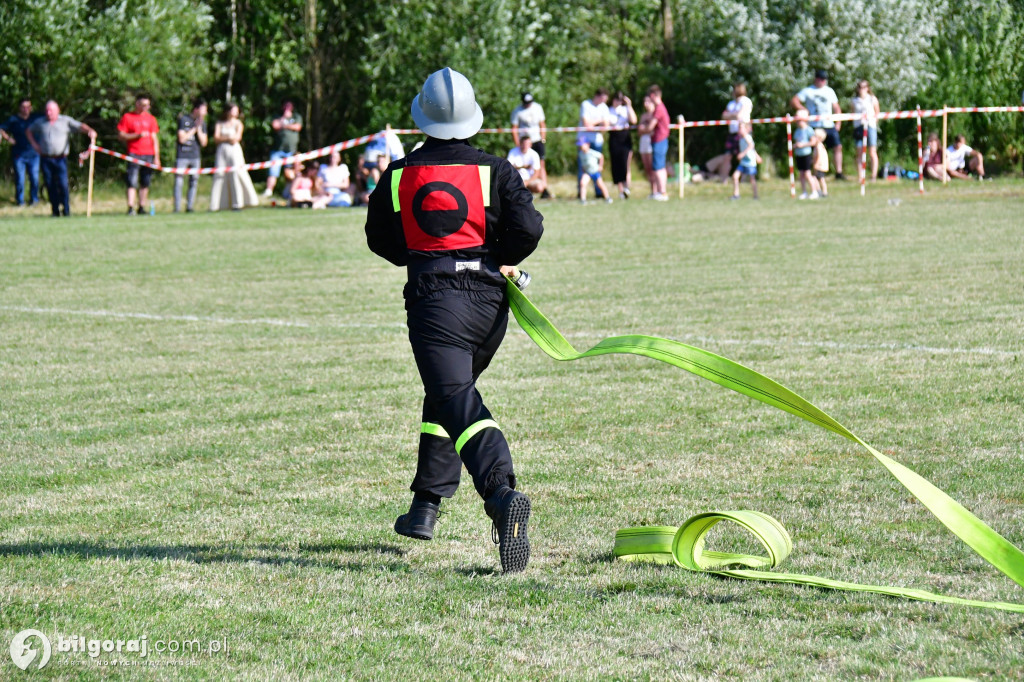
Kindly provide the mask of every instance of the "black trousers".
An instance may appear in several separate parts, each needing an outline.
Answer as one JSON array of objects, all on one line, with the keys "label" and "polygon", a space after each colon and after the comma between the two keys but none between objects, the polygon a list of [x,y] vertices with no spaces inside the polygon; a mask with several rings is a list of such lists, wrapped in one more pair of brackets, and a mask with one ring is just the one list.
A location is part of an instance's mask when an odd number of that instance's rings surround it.
[{"label": "black trousers", "polygon": [[629,159],[629,154],[632,150],[632,141],[630,131],[626,130],[617,130],[608,133],[609,149],[609,154],[611,162],[612,176],[613,183],[617,184],[626,182]]},{"label": "black trousers", "polygon": [[503,290],[497,288],[489,291],[468,291],[458,290],[438,292],[407,304],[409,337],[425,391],[422,418],[425,424],[440,425],[447,435],[423,432],[420,436],[417,471],[411,487],[412,492],[427,492],[443,497],[452,497],[458,488],[463,463],[472,478],[478,494],[485,498],[502,485],[516,485],[509,447],[500,429],[489,425],[477,431],[462,444],[460,453],[456,451],[456,443],[471,427],[492,418],[476,388],[476,380],[489,364],[505,335],[508,318],[508,304]]}]

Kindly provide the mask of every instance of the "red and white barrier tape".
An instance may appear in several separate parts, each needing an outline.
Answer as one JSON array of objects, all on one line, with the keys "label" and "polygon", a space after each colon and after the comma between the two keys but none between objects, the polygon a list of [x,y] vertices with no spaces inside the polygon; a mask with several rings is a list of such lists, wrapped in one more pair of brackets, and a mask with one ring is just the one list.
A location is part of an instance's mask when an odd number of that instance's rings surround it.
[{"label": "red and white barrier tape", "polygon": [[[179,169],[155,164],[124,154],[98,146],[90,147],[79,156],[79,166],[88,160],[90,150],[166,173],[181,175],[208,175],[220,172],[229,172],[240,169],[257,170],[326,156],[335,151],[340,151],[364,144],[386,133],[380,132],[355,138],[315,150],[272,161],[264,161],[246,164],[238,167],[206,167],[198,169]],[[938,117],[946,113],[1001,113],[1024,112],[1024,106],[1007,106],[1003,107],[948,107],[944,109],[880,112],[878,119],[900,119]],[[669,125],[670,129],[723,126],[737,122],[733,120],[708,120],[704,121],[689,121]],[[577,126],[546,127],[546,132],[562,133],[567,132],[607,132],[612,130],[635,129],[635,127],[594,129]],[[828,119],[835,121],[851,121],[860,119],[860,114],[809,115],[808,121]],[[750,120],[751,124],[791,123],[793,116],[788,115]],[[483,128],[478,132],[487,134],[512,133],[512,128]],[[419,129],[390,129],[394,134],[423,134]]]},{"label": "red and white barrier tape", "polygon": [[[97,146],[90,147],[96,152],[104,154],[162,172],[180,175],[206,175],[243,169],[248,170],[266,169],[274,165],[284,165],[292,163],[326,156],[336,151],[341,151],[352,147],[362,145],[386,133],[376,133],[374,134],[355,138],[315,150],[294,155],[273,161],[265,161],[250,163],[235,167],[206,167],[198,169],[179,169],[155,164],[124,154]],[[89,157],[88,149],[79,156],[79,165],[83,164]]]}]

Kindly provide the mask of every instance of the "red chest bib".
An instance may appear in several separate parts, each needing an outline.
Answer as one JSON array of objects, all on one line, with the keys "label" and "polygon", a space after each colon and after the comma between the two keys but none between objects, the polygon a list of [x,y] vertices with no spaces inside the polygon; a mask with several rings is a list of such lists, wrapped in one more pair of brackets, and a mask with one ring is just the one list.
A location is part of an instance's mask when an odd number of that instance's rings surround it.
[{"label": "red chest bib", "polygon": [[400,212],[406,244],[410,250],[427,251],[464,249],[484,245],[486,233],[485,209],[490,203],[490,166],[450,165],[446,166],[411,166],[396,170],[392,178],[392,196],[394,209]]}]

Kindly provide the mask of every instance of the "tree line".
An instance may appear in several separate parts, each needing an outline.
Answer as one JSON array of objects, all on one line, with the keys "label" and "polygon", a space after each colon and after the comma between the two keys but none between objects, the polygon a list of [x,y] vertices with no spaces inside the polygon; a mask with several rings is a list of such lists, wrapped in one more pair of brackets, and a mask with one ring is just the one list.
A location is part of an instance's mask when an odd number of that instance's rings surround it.
[{"label": "tree line", "polygon": [[[1024,0],[419,0],[61,0],[6,0],[0,7],[0,98],[12,112],[20,96],[31,96],[39,109],[44,99],[55,98],[66,111],[95,127],[110,147],[119,115],[130,108],[136,92],[149,92],[162,127],[165,149],[173,143],[174,118],[201,95],[217,113],[228,99],[238,102],[247,120],[246,147],[250,159],[264,159],[271,142],[269,123],[285,98],[295,101],[304,117],[303,148],[314,148],[391,126],[412,127],[408,105],[427,74],[447,64],[470,76],[485,114],[485,126],[504,126],[522,91],[530,91],[545,108],[549,125],[575,125],[579,103],[599,87],[623,90],[637,101],[649,83],[661,84],[669,111],[692,120],[719,117],[735,81],[747,81],[757,117],[787,112],[789,98],[810,80],[814,68],[827,68],[845,110],[857,79],[868,78],[884,109],[1019,104],[1024,83]],[[972,144],[998,156],[995,165],[1018,164],[1024,143],[1024,115],[951,116],[951,132],[965,133]],[[883,130],[882,158],[917,158],[913,122],[898,122]],[[687,137],[688,156],[699,159],[719,152],[723,131],[711,130]],[[555,173],[574,165],[571,135],[550,136],[549,154]],[[480,136],[479,144],[502,154],[511,143],[502,136]],[[777,134],[766,143],[784,154],[784,140]]]}]

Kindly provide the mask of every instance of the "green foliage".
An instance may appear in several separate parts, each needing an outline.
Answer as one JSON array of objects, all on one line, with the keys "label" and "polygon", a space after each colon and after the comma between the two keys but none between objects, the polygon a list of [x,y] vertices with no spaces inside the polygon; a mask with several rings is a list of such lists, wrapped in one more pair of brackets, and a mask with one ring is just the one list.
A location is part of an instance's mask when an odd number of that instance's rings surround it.
[{"label": "green foliage", "polygon": [[[856,80],[869,78],[884,110],[904,105],[921,85],[935,78],[928,66],[928,47],[938,28],[926,19],[944,7],[942,0],[858,0],[840,3],[817,0],[778,3],[765,0],[720,0],[712,5],[694,0],[680,2],[680,23],[687,27],[685,34],[677,36],[682,65],[678,70],[677,91],[667,100],[689,119],[718,118],[731,95],[731,85],[738,81],[746,82],[757,116],[775,116],[792,110],[790,100],[797,91],[811,82],[814,69],[826,68],[843,109],[848,111]],[[718,153],[721,135],[701,135],[696,141],[698,155]],[[785,136],[777,129],[772,142],[778,156],[785,153]]]},{"label": "green foliage", "polygon": [[[922,104],[929,107],[956,106],[1002,106],[1019,104],[1024,80],[1024,3],[1007,0],[971,0],[954,5],[941,24],[939,36],[934,42],[931,56],[934,72],[944,75],[928,85],[921,93]],[[950,115],[949,120],[949,135],[964,134],[970,144],[988,153],[994,151],[999,162],[1019,164],[1024,141],[1024,116],[1018,114],[970,115]],[[936,123],[932,122],[929,127],[936,129]]]},{"label": "green foliage", "polygon": [[79,0],[8,0],[0,5],[0,98],[13,109],[16,99],[28,95],[40,111],[45,100],[55,99],[65,113],[88,123],[98,131],[101,143],[111,147],[120,115],[131,107],[138,92],[150,93],[154,103],[153,113],[160,120],[162,150],[172,148],[175,116],[190,99],[211,85],[214,73],[211,65],[215,57],[210,41],[211,15],[206,4],[189,0],[123,0],[108,3]]},{"label": "green foliage", "polygon": [[[747,81],[757,116],[787,112],[791,96],[810,80],[813,68],[827,68],[845,110],[856,78],[870,78],[884,109],[923,106],[1018,103],[1024,72],[1024,12],[1021,0],[950,2],[946,0],[787,0],[779,3],[766,0],[452,0],[448,1],[294,0],[8,0],[0,5],[0,97],[8,103],[24,93],[40,101],[52,97],[97,128],[105,141],[137,90],[150,91],[169,147],[173,117],[197,93],[207,97],[216,113],[228,97],[239,102],[247,124],[246,147],[249,158],[264,158],[271,141],[269,122],[285,98],[294,100],[306,120],[301,146],[310,148],[391,126],[412,126],[408,105],[429,72],[448,64],[470,76],[489,126],[505,126],[522,90],[530,90],[545,108],[550,126],[576,124],[579,103],[599,87],[625,90],[637,103],[648,83],[661,83],[670,113],[692,119],[717,118],[729,99],[732,82]],[[953,117],[953,130],[965,132],[978,145],[1011,160],[1024,144],[1024,116]],[[548,166],[557,174],[573,166],[572,136],[551,135]],[[886,123],[882,154],[914,154],[912,130]],[[688,138],[693,159],[719,152],[723,131],[714,128]],[[481,136],[478,143],[503,154],[511,142],[507,136]],[[783,153],[784,137],[776,129],[763,131],[765,147]],[[672,17],[673,36],[665,42],[664,10]]]},{"label": "green foliage", "polygon": [[91,3],[86,0],[66,0],[57,3],[46,0],[11,0],[0,6],[0,87],[10,100],[23,95],[33,97],[39,107],[44,99],[56,99],[67,113],[87,120],[102,133],[111,131],[120,113],[130,107],[137,92],[144,91],[152,95],[156,112],[169,121],[178,107],[211,84],[213,75],[210,33],[212,18],[207,5],[187,0],[124,0],[108,3]]},{"label": "green foliage", "polygon": [[[529,90],[544,107],[550,125],[576,125],[579,103],[592,95],[596,87],[621,88],[635,98],[646,84],[639,81],[639,73],[652,48],[659,48],[651,35],[658,4],[650,2],[561,2],[550,0],[459,0],[451,2],[395,3],[382,10],[383,26],[368,39],[367,50],[377,58],[362,61],[372,109],[366,112],[371,129],[385,125],[412,125],[408,105],[428,74],[446,64],[471,76],[488,127],[506,126],[522,91]],[[555,171],[564,170],[574,158],[571,138],[564,135],[548,139]],[[505,153],[511,138],[489,138],[480,141],[492,151]],[[452,26],[467,27],[453,34]]]}]

